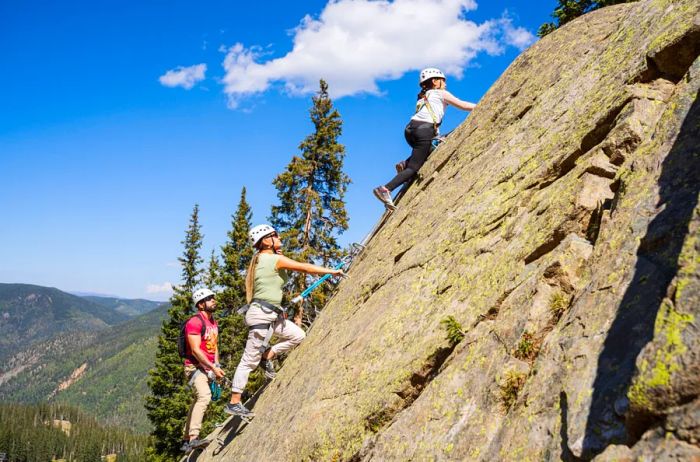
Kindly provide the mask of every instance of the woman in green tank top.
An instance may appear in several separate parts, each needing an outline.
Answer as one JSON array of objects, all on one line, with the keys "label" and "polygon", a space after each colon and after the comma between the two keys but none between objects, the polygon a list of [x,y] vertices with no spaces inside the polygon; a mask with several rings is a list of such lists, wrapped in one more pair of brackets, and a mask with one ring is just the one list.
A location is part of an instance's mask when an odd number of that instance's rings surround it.
[{"label": "woman in green tank top", "polygon": [[[241,402],[241,396],[248,379],[249,374],[260,364],[265,372],[265,376],[270,379],[276,375],[272,359],[276,356],[292,349],[306,337],[301,327],[301,316],[295,316],[295,323],[288,320],[285,315],[280,314],[283,289],[291,271],[322,275],[329,274],[341,276],[344,272],[340,269],[334,269],[296,261],[281,254],[282,243],[277,233],[270,225],[259,225],[252,228],[249,234],[250,241],[256,251],[251,261],[246,278],[246,296],[249,306],[245,320],[250,329],[244,353],[234,374],[231,400],[224,410],[228,413],[245,417],[254,416]],[[269,329],[282,340],[270,348],[265,349],[265,339]]]}]

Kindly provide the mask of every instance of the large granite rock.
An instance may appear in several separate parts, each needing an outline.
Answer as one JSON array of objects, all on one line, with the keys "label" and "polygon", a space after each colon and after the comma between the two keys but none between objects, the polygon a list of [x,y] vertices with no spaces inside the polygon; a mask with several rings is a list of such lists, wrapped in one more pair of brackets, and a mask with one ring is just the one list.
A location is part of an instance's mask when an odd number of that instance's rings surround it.
[{"label": "large granite rock", "polygon": [[[698,322],[700,307],[700,101],[700,21],[698,1],[654,0],[608,7],[582,17],[536,43],[516,60],[480,102],[476,110],[431,157],[395,212],[371,241],[302,344],[291,356],[256,405],[257,418],[215,456],[210,448],[198,460],[330,461],[445,460],[700,460],[699,433],[700,356]],[[450,314],[461,323],[465,338],[451,345],[440,322]]]}]

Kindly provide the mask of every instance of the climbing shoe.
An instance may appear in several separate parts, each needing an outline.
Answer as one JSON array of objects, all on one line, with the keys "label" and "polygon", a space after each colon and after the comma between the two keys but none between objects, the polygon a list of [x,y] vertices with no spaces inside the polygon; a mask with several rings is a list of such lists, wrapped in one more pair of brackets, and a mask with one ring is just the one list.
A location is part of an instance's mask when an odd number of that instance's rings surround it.
[{"label": "climbing shoe", "polygon": [[396,166],[395,167],[397,174],[401,172],[406,168],[407,164],[408,163],[404,160],[403,160],[394,165]]},{"label": "climbing shoe", "polygon": [[387,188],[383,186],[378,187],[373,189],[374,195],[389,208],[396,208],[392,200],[390,192]]},{"label": "climbing shoe", "polygon": [[209,440],[196,438],[189,441],[184,442],[180,449],[183,452],[189,452],[193,450],[203,448],[207,446],[210,442]]},{"label": "climbing shoe", "polygon": [[249,418],[254,417],[254,413],[246,408],[242,403],[238,403],[234,404],[229,403],[225,406],[224,411],[229,414],[245,418]]},{"label": "climbing shoe", "polygon": [[270,380],[274,379],[276,377],[276,373],[274,365],[272,360],[267,360],[263,359],[260,364],[266,378]]}]

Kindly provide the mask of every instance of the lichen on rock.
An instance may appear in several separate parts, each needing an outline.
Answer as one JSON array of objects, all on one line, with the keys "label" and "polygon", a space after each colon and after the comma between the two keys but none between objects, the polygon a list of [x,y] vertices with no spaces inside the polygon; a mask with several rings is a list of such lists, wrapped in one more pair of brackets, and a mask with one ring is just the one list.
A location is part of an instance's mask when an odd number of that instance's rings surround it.
[{"label": "lichen on rock", "polygon": [[[698,399],[700,384],[699,283],[700,103],[697,99],[700,86],[700,5],[694,0],[648,0],[599,9],[546,36],[517,58],[479,103],[470,116],[428,160],[419,179],[405,193],[398,208],[373,237],[301,345],[291,353],[277,377],[255,405],[257,417],[216,456],[210,448],[197,460],[484,460],[610,460],[645,457],[656,450],[665,457],[697,457]],[[461,326],[462,341],[448,341],[440,322],[450,316]],[[507,407],[503,405],[503,390],[514,384]]]}]

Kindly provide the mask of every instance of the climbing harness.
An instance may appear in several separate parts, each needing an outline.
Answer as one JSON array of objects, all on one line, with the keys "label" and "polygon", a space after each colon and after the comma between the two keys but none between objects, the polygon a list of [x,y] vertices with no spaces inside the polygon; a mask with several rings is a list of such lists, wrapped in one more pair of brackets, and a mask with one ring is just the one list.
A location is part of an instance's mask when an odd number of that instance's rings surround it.
[{"label": "climbing harness", "polygon": [[[288,317],[288,311],[286,308],[277,306],[266,301],[258,299],[253,299],[251,302],[273,311],[279,316],[272,322],[253,325],[248,328],[251,330],[261,330],[266,329],[267,331],[265,335],[263,343],[259,348],[260,352],[263,353],[268,349],[276,325],[281,322],[284,327],[284,322]],[[249,308],[250,304],[246,304],[236,311],[243,316]]]},{"label": "climbing harness", "polygon": [[437,121],[437,118],[430,104],[427,96],[427,92],[419,101],[416,106],[416,113],[418,113],[423,107],[427,108],[433,122],[434,134],[437,137],[439,137],[439,127],[442,123]]},{"label": "climbing harness", "polygon": [[[205,373],[202,369],[198,368],[192,373],[192,374],[187,384],[190,388],[194,388],[194,384],[196,377],[200,374],[205,374],[209,382],[216,382],[216,377],[213,371],[208,371]],[[215,366],[218,367],[220,366]]]}]

